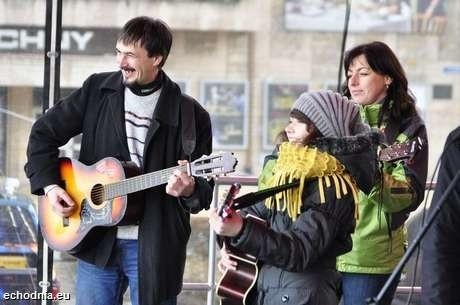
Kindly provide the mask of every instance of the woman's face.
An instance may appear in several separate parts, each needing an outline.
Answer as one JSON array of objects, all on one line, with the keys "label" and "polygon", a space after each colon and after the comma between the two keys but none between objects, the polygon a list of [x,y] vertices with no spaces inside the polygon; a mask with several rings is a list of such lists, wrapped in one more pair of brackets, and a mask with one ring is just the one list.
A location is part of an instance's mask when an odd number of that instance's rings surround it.
[{"label": "woman's face", "polygon": [[359,104],[364,105],[372,104],[380,101],[387,95],[387,85],[390,85],[391,81],[390,77],[376,73],[372,70],[367,61],[366,57],[362,54],[354,58],[351,63],[347,72],[347,83],[352,99]]},{"label": "woman's face", "polygon": [[309,135],[309,133],[307,130],[307,125],[308,124],[300,122],[298,119],[291,117],[289,119],[289,124],[285,127],[285,131],[287,136],[290,143],[301,145],[304,145],[306,140]]}]

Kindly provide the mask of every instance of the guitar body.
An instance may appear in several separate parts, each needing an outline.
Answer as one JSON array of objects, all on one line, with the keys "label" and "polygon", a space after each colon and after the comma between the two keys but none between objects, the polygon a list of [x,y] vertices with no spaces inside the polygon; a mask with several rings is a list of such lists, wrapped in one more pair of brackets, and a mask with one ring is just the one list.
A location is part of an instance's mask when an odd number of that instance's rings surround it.
[{"label": "guitar body", "polygon": [[51,248],[63,251],[73,250],[79,244],[92,228],[96,226],[113,226],[120,222],[124,217],[127,206],[127,195],[100,202],[93,200],[97,197],[98,185],[103,185],[120,181],[125,179],[125,170],[121,162],[114,158],[109,157],[103,159],[91,166],[87,166],[75,160],[65,158],[61,158],[59,163],[61,178],[65,184],[65,189],[75,202],[78,207],[75,213],[68,218],[64,218],[56,214],[53,210],[46,196],[41,196],[39,200],[39,213],[41,229],[44,236]]},{"label": "guitar body", "polygon": [[253,289],[256,285],[258,274],[258,267],[256,258],[231,248],[230,251],[230,257],[237,262],[237,270],[227,269],[220,280],[217,287],[217,293],[221,299],[220,305],[251,305],[255,296],[255,289]]},{"label": "guitar body", "polygon": [[[224,238],[225,246],[231,259],[237,262],[237,269],[233,270],[227,269],[220,280],[217,286],[217,293],[221,298],[221,305],[249,305],[253,303],[256,293],[256,286],[259,270],[257,258],[241,251],[228,245]],[[266,222],[263,220],[253,215],[249,214],[245,217],[266,226]]]}]

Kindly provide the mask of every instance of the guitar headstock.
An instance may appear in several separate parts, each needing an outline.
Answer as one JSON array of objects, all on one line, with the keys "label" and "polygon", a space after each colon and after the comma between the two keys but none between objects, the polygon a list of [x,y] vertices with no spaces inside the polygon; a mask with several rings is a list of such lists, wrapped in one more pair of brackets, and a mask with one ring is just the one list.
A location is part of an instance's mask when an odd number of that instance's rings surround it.
[{"label": "guitar headstock", "polygon": [[212,154],[208,156],[202,156],[201,158],[197,159],[190,164],[191,175],[196,176],[209,177],[213,177],[224,174],[230,173],[235,171],[235,168],[238,162],[236,158],[234,157],[232,152],[222,152],[217,154]]},{"label": "guitar headstock", "polygon": [[220,217],[226,218],[228,215],[228,209],[232,208],[234,202],[233,201],[236,196],[241,188],[241,185],[238,183],[233,183],[230,187],[228,191],[226,193],[224,199],[219,208],[218,212],[217,212]]},{"label": "guitar headstock", "polygon": [[423,144],[422,138],[418,137],[408,142],[394,144],[387,147],[381,150],[378,157],[379,160],[382,161],[392,162],[404,159],[409,159],[413,158],[418,151],[422,148]]}]

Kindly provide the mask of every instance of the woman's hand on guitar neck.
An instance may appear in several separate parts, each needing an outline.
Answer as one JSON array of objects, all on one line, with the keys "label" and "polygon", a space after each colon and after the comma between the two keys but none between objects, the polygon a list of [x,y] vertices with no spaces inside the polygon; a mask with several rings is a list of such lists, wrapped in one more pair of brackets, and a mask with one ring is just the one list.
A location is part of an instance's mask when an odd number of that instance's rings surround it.
[{"label": "woman's hand on guitar neck", "polygon": [[58,186],[53,186],[46,194],[48,202],[51,206],[53,211],[57,214],[63,217],[68,217],[72,215],[76,210],[77,206],[65,190]]}]

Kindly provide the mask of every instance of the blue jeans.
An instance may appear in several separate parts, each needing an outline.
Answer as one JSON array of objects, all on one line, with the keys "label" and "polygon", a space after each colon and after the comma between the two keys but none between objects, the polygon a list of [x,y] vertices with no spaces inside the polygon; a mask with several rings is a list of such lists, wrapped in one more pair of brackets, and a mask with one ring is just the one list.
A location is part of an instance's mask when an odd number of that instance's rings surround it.
[{"label": "blue jeans", "polygon": [[[138,272],[138,244],[137,240],[123,240],[117,239],[114,251],[115,255],[110,259],[108,266],[102,268],[78,259],[77,270],[76,297],[76,305],[119,305],[123,304],[123,296],[129,285],[130,291],[131,305],[139,305]],[[161,303],[161,305],[176,305],[176,297]]]},{"label": "blue jeans", "polygon": [[85,305],[89,304],[96,305],[118,305],[123,303],[123,296],[128,286],[130,287],[130,294],[132,305],[139,305],[138,288],[138,262],[137,255],[138,253],[137,240],[117,240],[115,245],[114,254],[107,267],[99,267],[78,259],[77,270],[76,297],[76,305]]},{"label": "blue jeans", "polygon": [[[367,305],[366,299],[376,297],[391,274],[370,274],[348,273],[342,273],[342,300],[340,304],[347,305]],[[387,291],[384,297],[379,303],[379,305],[391,305],[399,280],[399,275]]]}]

